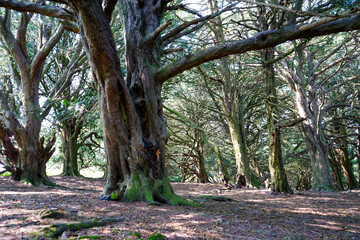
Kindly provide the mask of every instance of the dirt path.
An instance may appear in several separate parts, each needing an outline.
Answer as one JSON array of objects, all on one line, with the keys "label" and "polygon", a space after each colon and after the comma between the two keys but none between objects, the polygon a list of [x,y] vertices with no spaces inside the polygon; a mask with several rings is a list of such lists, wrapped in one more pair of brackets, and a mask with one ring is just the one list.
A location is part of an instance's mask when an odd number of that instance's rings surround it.
[{"label": "dirt path", "polygon": [[[101,200],[97,199],[106,181],[97,179],[87,179],[56,176],[51,179],[61,187],[34,187],[10,180],[6,177],[0,177],[0,239],[32,239],[29,234],[53,223],[112,217],[117,218],[124,217],[126,221],[107,226],[72,232],[63,238],[76,239],[80,236],[102,236],[102,239],[136,239],[143,238],[157,232],[161,233],[169,239],[360,239],[360,191],[332,193],[302,192],[291,195],[269,195],[266,190],[244,190],[218,191],[222,186],[215,184],[177,183],[173,185],[176,193],[185,198],[192,198],[202,195],[217,195],[238,200],[233,202],[203,201],[200,207],[192,207],[161,205],[151,205],[145,202],[127,203]],[[35,214],[42,209],[53,209],[64,213],[65,217],[60,219],[41,219]]]}]

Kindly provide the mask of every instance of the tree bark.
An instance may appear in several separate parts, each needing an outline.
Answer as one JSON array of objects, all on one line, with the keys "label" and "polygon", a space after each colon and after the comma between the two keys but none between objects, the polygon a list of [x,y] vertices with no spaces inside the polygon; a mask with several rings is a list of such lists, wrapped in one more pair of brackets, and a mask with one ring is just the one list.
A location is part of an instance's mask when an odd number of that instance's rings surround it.
[{"label": "tree bark", "polygon": [[159,54],[158,40],[150,38],[159,26],[165,5],[164,1],[141,1],[137,2],[123,0],[119,5],[122,12],[125,33],[127,72],[126,81],[124,80],[111,31],[109,24],[109,20],[103,10],[99,1],[73,0],[69,1],[77,17],[81,36],[85,44],[87,53],[97,82],[101,116],[103,127],[104,142],[109,169],[107,182],[102,196],[115,200],[130,201],[157,201],[172,204],[193,204],[175,195],[165,171],[164,161],[165,145],[168,137],[162,111],[161,85],[155,78],[156,69],[159,68],[158,58]]},{"label": "tree bark", "polygon": [[[263,64],[264,79],[266,88],[267,98],[265,104],[268,121],[267,122],[267,127],[269,146],[269,155],[270,185],[271,191],[275,193],[285,192],[286,193],[293,193],[293,192],[288,183],[287,178],[283,164],[280,128],[276,127],[278,122],[276,118],[278,114],[277,104],[278,104],[276,87],[274,65],[268,62],[274,61],[274,48],[269,48],[267,49],[261,50],[261,60]],[[272,31],[272,29],[276,23],[269,20],[268,15],[263,7],[259,7],[259,18],[258,16],[259,26],[261,31]]]},{"label": "tree bark", "polygon": [[[220,67],[222,78],[222,110],[225,116],[230,131],[230,135],[235,156],[237,176],[235,185],[238,188],[254,186],[257,187],[258,185],[255,180],[251,178],[251,171],[247,147],[247,142],[244,125],[245,125],[245,121],[243,111],[243,102],[235,97],[233,93],[236,91],[236,81],[231,77],[230,62],[230,57],[225,57],[220,60]],[[216,45],[226,42],[225,36],[222,24],[222,20],[220,16],[216,16],[211,29],[213,33],[214,40]],[[208,3],[211,13],[214,14],[219,10],[217,0],[208,0]],[[241,116],[239,118],[235,115]],[[237,106],[239,110],[237,111]]]},{"label": "tree bark", "polygon": [[215,152],[219,169],[220,171],[221,180],[223,184],[227,187],[230,187],[230,177],[228,172],[227,167],[225,163],[220,150],[218,146],[214,144],[213,143],[213,148]]},{"label": "tree bark", "polygon": [[358,184],[355,177],[351,160],[349,156],[349,152],[347,146],[347,145],[343,146],[341,147],[343,148],[337,149],[335,150],[340,161],[345,177],[346,182],[349,190],[356,189],[358,188]]},{"label": "tree bark", "polygon": [[[330,170],[330,165],[328,156],[329,150],[324,138],[318,117],[319,112],[315,98],[309,99],[309,104],[306,99],[304,89],[298,85],[295,86],[295,101],[299,116],[306,119],[303,123],[301,128],[306,144],[309,156],[311,160],[312,174],[312,190],[322,190],[329,191],[333,190],[332,180]],[[308,108],[311,106],[312,111]],[[313,93],[312,96],[316,96]],[[321,115],[319,119],[322,119]]]},{"label": "tree bark", "polygon": [[204,183],[205,183],[209,182],[209,178],[207,173],[206,171],[204,153],[203,155],[204,140],[203,140],[201,135],[204,134],[200,131],[202,130],[195,129],[194,136],[194,141],[195,139],[194,146],[194,151],[196,152],[197,158],[198,172],[197,176],[199,180],[199,182]]},{"label": "tree bark", "polygon": [[78,164],[78,151],[79,149],[78,142],[82,123],[76,123],[77,118],[73,117],[72,119],[68,119],[63,125],[62,134],[62,145],[63,167],[63,176],[71,176],[80,177],[81,175],[79,171]]},{"label": "tree bark", "polygon": [[[59,40],[64,30],[60,25],[52,36],[48,36],[47,41],[38,45],[38,50],[30,62],[27,52],[26,39],[26,32],[27,26],[31,19],[31,15],[23,12],[21,18],[17,32],[17,38],[12,34],[8,20],[0,17],[0,30],[2,35],[11,55],[18,67],[19,73],[12,69],[15,78],[21,77],[22,103],[24,109],[25,121],[24,126],[20,124],[8,103],[7,97],[5,93],[1,91],[1,103],[4,113],[4,121],[14,137],[19,147],[17,159],[11,159],[13,167],[12,178],[15,180],[21,180],[36,185],[42,184],[49,185],[53,184],[46,175],[46,163],[49,159],[54,151],[52,147],[55,141],[53,137],[45,148],[43,138],[40,139],[40,133],[41,123],[43,119],[39,102],[39,84],[42,73],[45,60],[50,52]],[[6,143],[3,148],[10,147]],[[9,14],[4,15],[9,17]],[[12,149],[7,150],[12,152]]]},{"label": "tree bark", "polygon": [[334,149],[331,149],[329,153],[330,157],[329,157],[331,169],[332,169],[332,174],[334,179],[336,183],[336,189],[340,191],[343,191],[344,189],[342,181],[341,166],[340,162],[338,160],[335,156],[336,153],[335,153]]}]

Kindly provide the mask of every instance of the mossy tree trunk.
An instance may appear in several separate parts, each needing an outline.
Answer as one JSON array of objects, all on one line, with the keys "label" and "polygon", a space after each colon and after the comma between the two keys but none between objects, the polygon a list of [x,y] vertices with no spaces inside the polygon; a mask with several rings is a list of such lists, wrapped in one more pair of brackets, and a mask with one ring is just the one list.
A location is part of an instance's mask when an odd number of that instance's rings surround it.
[{"label": "mossy tree trunk", "polygon": [[228,171],[227,166],[224,160],[220,150],[218,146],[214,144],[213,143],[213,148],[216,155],[217,163],[218,165],[221,178],[221,182],[227,187],[230,186],[230,177]]},{"label": "mossy tree trunk", "polygon": [[[279,115],[276,79],[273,62],[275,57],[274,54],[276,49],[272,48],[261,50],[261,60],[263,67],[263,74],[265,85],[266,96],[265,103],[267,118],[267,126],[269,150],[269,156],[268,161],[270,173],[270,187],[272,192],[278,193],[282,192],[289,193],[293,193],[293,192],[288,183],[286,173],[283,164],[281,138],[281,129],[277,125],[279,124],[277,119]],[[270,31],[276,28],[276,26],[280,27],[283,23],[281,19],[276,20],[271,17],[264,7],[259,7],[258,22],[260,31]],[[258,0],[258,2],[265,2],[262,0]]]},{"label": "mossy tree trunk", "polygon": [[62,132],[62,146],[63,168],[63,176],[72,176],[79,177],[81,176],[79,171],[78,162],[78,154],[79,146],[78,142],[81,131],[83,125],[81,120],[77,121],[77,117],[73,117],[72,119],[67,119],[63,125]]},{"label": "mossy tree trunk", "polygon": [[194,150],[196,153],[197,162],[196,160],[197,170],[198,168],[197,172],[198,172],[197,176],[199,180],[199,182],[204,183],[210,182],[209,181],[209,177],[206,171],[205,161],[204,152],[204,140],[202,137],[202,131],[197,129],[194,129]]},{"label": "mossy tree trunk", "polygon": [[175,195],[165,171],[165,146],[168,136],[163,116],[161,93],[162,83],[156,81],[155,74],[160,65],[158,57],[160,52],[158,39],[153,35],[160,24],[165,5],[164,1],[120,1],[119,5],[122,13],[125,34],[127,73],[125,80],[121,69],[109,23],[109,17],[103,9],[99,1],[73,0],[69,1],[76,14],[81,34],[97,82],[101,116],[103,128],[104,142],[108,163],[108,178],[103,195],[115,200],[130,201],[140,200],[145,201],[156,201],[174,204],[190,204],[188,202]]},{"label": "mossy tree trunk", "polygon": [[[318,116],[318,108],[316,98],[310,99],[310,102],[307,101],[305,96],[304,89],[297,84],[295,87],[295,99],[297,108],[300,116],[306,119],[303,123],[301,128],[306,144],[309,156],[311,160],[312,174],[312,190],[333,190],[332,179],[330,169],[330,164],[328,155],[329,153],[329,149],[324,137],[320,124]],[[307,107],[311,105],[312,111]],[[315,96],[314,94],[309,96]],[[319,117],[322,119],[322,116]]]},{"label": "mossy tree trunk", "polygon": [[356,189],[358,188],[358,184],[355,176],[353,170],[353,168],[351,160],[349,156],[349,153],[347,145],[343,145],[341,148],[335,149],[336,158],[338,159],[341,164],[344,174],[346,183],[348,187],[348,189]]},{"label": "mossy tree trunk", "polygon": [[[228,125],[231,139],[235,156],[237,176],[235,184],[237,188],[255,186],[257,186],[256,179],[251,177],[251,171],[247,147],[247,142],[245,130],[245,121],[243,111],[242,101],[236,98],[237,86],[236,80],[232,78],[230,67],[230,57],[225,57],[219,60],[222,79],[222,111],[226,117],[226,121]],[[211,28],[215,41],[217,45],[224,43],[226,40],[222,24],[222,20],[220,16],[217,16],[214,20]],[[208,3],[211,13],[215,14],[219,9],[217,0],[208,0]]]}]

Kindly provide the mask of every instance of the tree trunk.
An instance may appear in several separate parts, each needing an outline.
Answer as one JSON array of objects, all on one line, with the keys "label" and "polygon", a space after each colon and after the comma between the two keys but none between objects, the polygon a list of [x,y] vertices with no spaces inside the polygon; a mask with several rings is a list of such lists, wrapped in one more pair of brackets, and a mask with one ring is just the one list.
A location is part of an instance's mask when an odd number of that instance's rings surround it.
[{"label": "tree trunk", "polygon": [[262,51],[262,60],[264,64],[264,74],[266,86],[266,91],[268,97],[266,101],[266,111],[268,119],[267,125],[269,146],[269,159],[270,181],[270,187],[272,192],[278,193],[282,192],[289,193],[293,193],[293,192],[288,183],[287,178],[283,164],[281,144],[281,139],[280,128],[276,127],[277,121],[275,116],[277,115],[277,98],[274,68],[272,64],[265,63],[274,59],[274,49],[267,49]]},{"label": "tree trunk", "polygon": [[159,50],[158,41],[154,35],[155,30],[160,26],[160,22],[165,5],[164,1],[120,1],[120,6],[122,13],[125,32],[127,74],[125,82],[124,80],[111,31],[109,24],[109,19],[105,14],[99,1],[72,0],[71,5],[77,16],[82,38],[85,43],[87,53],[98,84],[101,117],[104,136],[104,145],[106,152],[109,170],[107,182],[102,196],[116,200],[129,201],[139,200],[152,202],[157,201],[172,204],[192,204],[175,195],[165,170],[165,145],[168,135],[163,117],[161,93],[161,83],[157,82],[154,75],[159,65],[158,60]]},{"label": "tree trunk", "polygon": [[76,123],[75,125],[76,118],[74,118],[66,121],[63,126],[62,139],[62,145],[63,167],[63,173],[61,173],[65,176],[70,176],[79,177],[81,176],[79,171],[77,159],[79,146],[78,148],[78,139],[80,131],[80,129],[76,129]]},{"label": "tree trunk", "polygon": [[336,154],[334,149],[331,149],[329,153],[330,153],[330,158],[329,156],[330,163],[330,167],[331,165],[333,177],[336,183],[336,189],[340,191],[343,191],[344,189],[342,181],[341,166],[340,162],[338,160],[335,155]]},{"label": "tree trunk", "polygon": [[199,180],[199,182],[204,183],[205,183],[209,182],[209,178],[207,173],[206,171],[204,153],[203,155],[204,140],[203,140],[201,135],[203,134],[202,132],[196,129],[195,128],[194,138],[195,142],[194,143],[194,151],[196,152],[198,165],[198,172],[197,176]]},{"label": "tree trunk", "polygon": [[230,187],[230,177],[228,172],[227,167],[225,163],[221,153],[219,147],[214,144],[213,143],[213,147],[216,155],[217,161],[219,167],[221,179],[222,183],[227,187]]},{"label": "tree trunk", "polygon": [[270,187],[272,192],[279,193],[283,192],[288,193],[293,193],[293,192],[288,183],[287,178],[283,164],[282,156],[281,141],[280,129],[275,127],[275,131],[271,131],[270,142],[270,149],[269,164],[271,181],[271,185]]},{"label": "tree trunk", "polygon": [[250,187],[251,183],[251,173],[249,160],[247,154],[247,148],[246,144],[242,138],[239,129],[239,125],[241,124],[236,124],[234,120],[235,119],[229,118],[227,120],[229,126],[230,134],[235,155],[237,175],[236,178],[236,188],[249,187]]},{"label": "tree trunk", "polygon": [[[5,112],[4,116],[7,126],[13,135],[19,147],[17,158],[10,158],[13,170],[12,177],[15,180],[21,180],[36,185],[42,184],[49,185],[53,184],[46,175],[46,163],[54,152],[53,146],[55,142],[55,137],[53,137],[45,148],[44,143],[44,138],[40,138],[40,133],[41,123],[44,117],[39,104],[39,84],[42,74],[45,61],[47,56],[59,40],[64,30],[60,25],[52,36],[45,36],[43,24],[41,34],[47,42],[42,42],[42,37],[37,50],[30,62],[27,51],[26,34],[28,24],[30,21],[32,14],[22,13],[17,32],[17,37],[14,36],[10,28],[10,19],[4,19],[0,17],[0,31],[10,53],[17,65],[17,69],[12,68],[13,79],[17,79],[17,83],[22,85],[18,87],[22,90],[22,103],[25,121],[23,126],[13,112],[8,103],[7,96],[2,91],[0,92],[2,111]],[[6,151],[12,152],[15,145],[10,145],[6,138],[1,143],[5,143],[4,148],[10,148]],[[11,16],[8,11],[7,17]]]},{"label": "tree trunk", "polygon": [[330,169],[330,164],[328,154],[328,146],[325,141],[320,124],[322,118],[321,113],[318,107],[316,100],[315,93],[309,94],[313,97],[307,101],[305,93],[303,88],[299,85],[295,84],[294,88],[295,94],[295,104],[298,111],[300,117],[305,119],[302,124],[301,130],[305,140],[309,156],[311,161],[312,173],[312,189],[321,191],[322,190],[329,191],[333,191],[332,179]]},{"label": "tree trunk", "polygon": [[[343,170],[348,189],[354,189],[358,188],[358,183],[354,174],[354,172],[352,162],[349,155],[348,145],[348,141],[347,137],[343,137],[337,141],[340,145],[340,146],[334,148],[333,152],[338,163],[340,163]],[[347,134],[346,128],[343,122],[339,119],[335,118],[334,124],[335,124],[334,128],[336,132],[337,132],[341,135],[346,136]]]},{"label": "tree trunk", "polygon": [[358,188],[358,186],[353,170],[353,168],[351,160],[349,157],[349,153],[348,150],[347,145],[345,145],[340,148],[336,149],[335,150],[336,158],[338,158],[338,159],[341,164],[344,174],[347,185],[349,190],[356,189]]},{"label": "tree trunk", "polygon": [[[247,145],[242,108],[242,102],[234,97],[234,93],[236,88],[236,80],[231,78],[230,61],[229,57],[220,58],[220,68],[223,81],[222,90],[223,114],[229,117],[226,117],[228,125],[235,155],[237,176],[235,184],[237,188],[254,186],[257,187],[258,185],[255,178],[251,178],[251,171],[248,153],[247,150]],[[217,16],[211,29],[215,40],[215,44],[218,45],[226,41],[222,24],[222,20],[220,16]],[[216,13],[219,9],[217,0],[208,0],[209,7],[212,14]],[[235,108],[239,105],[240,119],[236,119],[237,112]]]}]

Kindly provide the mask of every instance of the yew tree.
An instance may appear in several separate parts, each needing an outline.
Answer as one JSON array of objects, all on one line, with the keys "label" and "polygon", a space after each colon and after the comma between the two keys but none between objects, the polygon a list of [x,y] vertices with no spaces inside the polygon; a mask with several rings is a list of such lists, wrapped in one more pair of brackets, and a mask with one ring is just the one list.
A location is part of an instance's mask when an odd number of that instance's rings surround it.
[{"label": "yew tree", "polygon": [[[40,131],[42,122],[49,112],[50,109],[45,106],[40,106],[40,87],[46,60],[51,51],[62,36],[64,29],[61,24],[54,28],[54,22],[50,22],[42,21],[42,18],[37,22],[40,27],[37,41],[33,40],[34,45],[28,42],[28,35],[30,31],[30,27],[34,14],[25,12],[20,14],[15,15],[12,11],[6,10],[4,15],[0,17],[0,33],[7,51],[10,57],[10,73],[9,79],[5,79],[1,82],[0,101],[1,108],[0,123],[0,140],[7,158],[7,170],[11,172],[12,179],[17,180],[23,180],[35,185],[40,184],[52,184],[46,175],[45,169],[46,163],[54,152],[53,146],[55,142],[55,137],[52,138],[47,145],[44,142],[44,137],[40,138]],[[22,95],[16,102],[14,99],[16,94]],[[16,30],[15,19],[19,19]]]},{"label": "yew tree", "polygon": [[[196,21],[187,22],[176,27],[171,28],[171,20],[163,21],[164,14],[168,11],[187,8],[182,5],[163,0],[95,0],[91,1],[83,0],[66,0],[48,1],[44,4],[7,0],[0,0],[0,6],[26,12],[34,12],[63,19],[72,30],[76,24],[83,41],[98,88],[98,95],[108,167],[108,179],[103,193],[104,197],[128,201],[142,200],[163,202],[173,204],[185,204],[189,203],[175,195],[165,171],[165,146],[168,136],[164,120],[161,93],[163,83],[169,79],[189,69],[206,62],[233,54],[272,47],[287,41],[300,38],[307,38],[339,32],[360,29],[360,17],[356,16],[357,9],[327,17],[310,18],[311,22],[300,25],[291,25],[278,29],[258,33],[252,37],[231,42],[227,42],[195,52],[187,51],[187,55],[167,64],[159,64],[168,43],[195,30],[195,26],[202,22],[210,19],[214,14],[206,16],[195,15]],[[122,15],[126,53],[125,59],[126,69],[122,69],[110,26],[111,15],[117,4]],[[279,8],[286,13],[293,10],[286,8]],[[298,17],[307,15],[299,12]],[[165,34],[161,34],[166,30],[173,28]],[[50,2],[55,5],[45,4]]]}]

